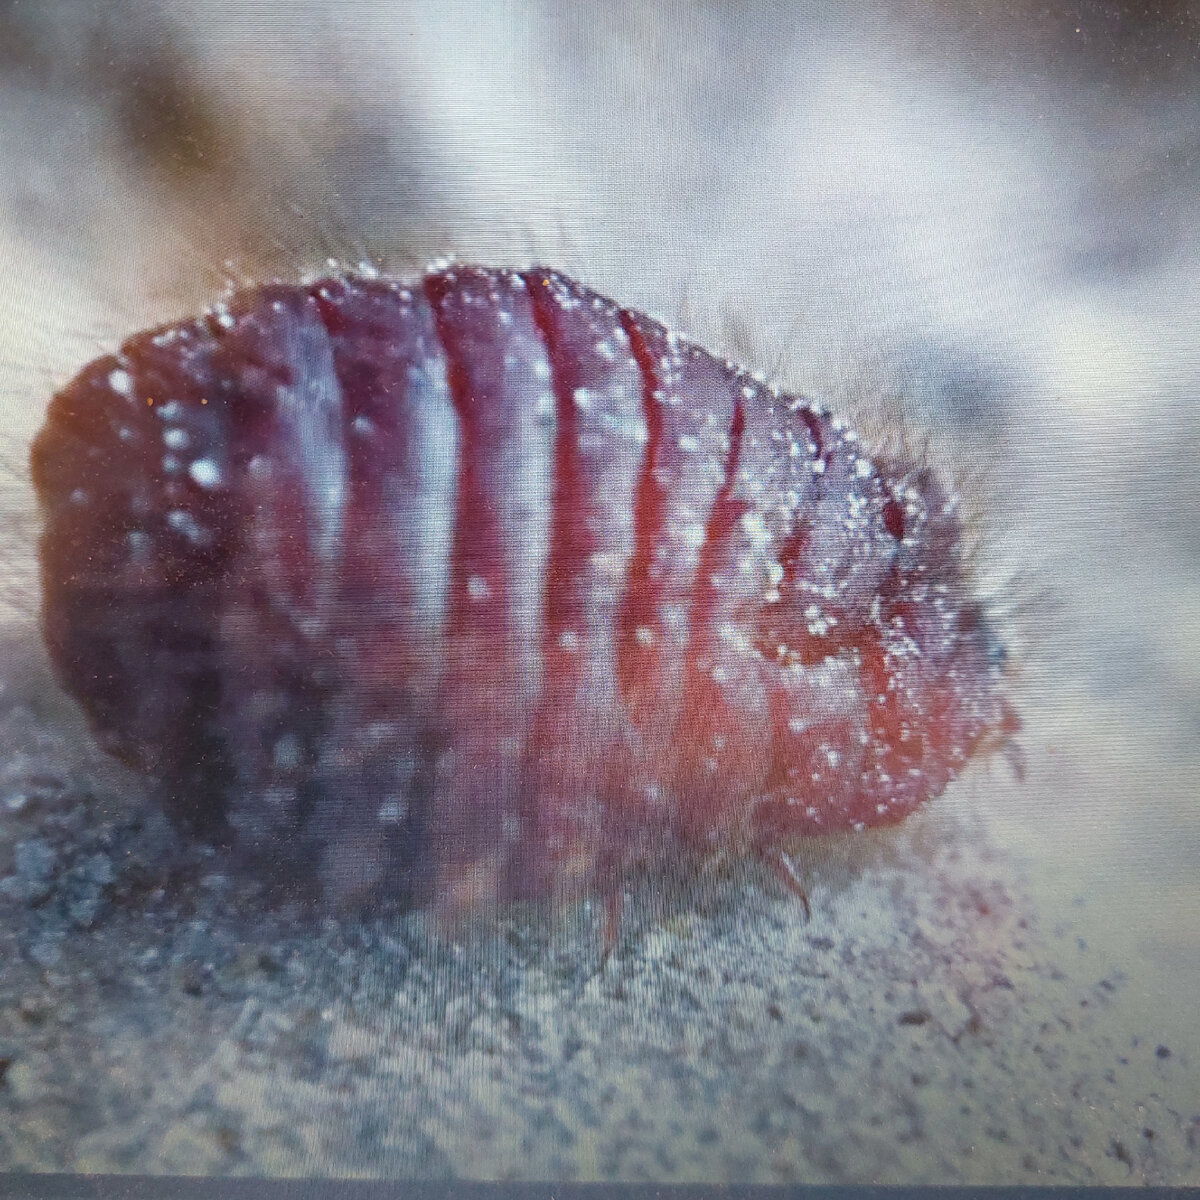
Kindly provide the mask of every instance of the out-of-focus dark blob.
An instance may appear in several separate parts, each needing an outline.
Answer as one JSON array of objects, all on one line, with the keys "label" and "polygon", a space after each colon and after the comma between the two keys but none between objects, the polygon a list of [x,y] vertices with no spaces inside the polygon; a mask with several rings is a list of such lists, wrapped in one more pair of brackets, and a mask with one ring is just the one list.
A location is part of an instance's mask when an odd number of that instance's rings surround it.
[{"label": "out-of-focus dark blob", "polygon": [[223,164],[228,142],[225,135],[227,124],[217,102],[198,79],[194,68],[169,40],[156,46],[151,54],[140,53],[136,58],[109,60],[108,66],[123,83],[115,97],[118,128],[122,131],[131,150],[156,169],[183,174],[218,171]]},{"label": "out-of-focus dark blob", "polygon": [[4,0],[0,5],[0,70],[7,74],[22,73],[39,73],[45,70],[50,54],[38,34],[32,6],[17,0]]},{"label": "out-of-focus dark blob", "polygon": [[150,168],[171,172],[216,171],[224,164],[234,126],[214,93],[203,83],[195,56],[188,53],[184,31],[164,16],[121,1],[110,5],[49,5],[11,0],[0,8],[0,69],[15,83],[79,97],[80,104],[107,108],[128,152]]},{"label": "out-of-focus dark blob", "polygon": [[613,893],[631,870],[725,850],[773,856],[803,836],[891,824],[941,792],[974,755],[1010,744],[1018,723],[1005,694],[1002,657],[964,560],[959,502],[928,467],[871,454],[847,426],[555,272],[441,269],[414,283],[352,276],[250,289],[201,318],[141,334],[87,368],[55,398],[32,458],[43,514],[44,630],[55,666],[107,749],[159,779],[163,800],[183,828],[339,897],[388,891],[455,910],[498,898]]},{"label": "out-of-focus dark blob", "polygon": [[944,35],[950,31],[991,71],[1002,70],[1006,54],[1022,71],[1039,58],[1059,78],[1069,73],[1134,93],[1175,87],[1195,78],[1200,68],[1200,12],[1192,0],[1074,0],[1068,3],[1046,4],[1039,0],[1015,0],[1010,4],[966,7],[949,1],[924,6],[898,5],[901,14],[920,23],[935,22]]},{"label": "out-of-focus dark blob", "polygon": [[934,340],[923,340],[902,346],[889,364],[890,386],[898,391],[908,408],[920,408],[930,415],[931,423],[949,424],[964,438],[992,439],[1003,434],[1017,406],[1006,376],[1012,369],[1004,361],[982,355],[966,347],[944,344]]},{"label": "out-of-focus dark blob", "polygon": [[[333,28],[316,29],[306,49],[312,56],[315,85],[294,63],[254,60],[249,26],[243,43],[226,30],[214,37],[214,17],[201,6],[165,6],[122,0],[103,5],[44,4],[11,0],[0,6],[0,90],[29,104],[28,119],[51,127],[65,160],[93,163],[116,180],[122,192],[159,206],[172,253],[185,249],[209,279],[233,271],[263,278],[292,271],[296,262],[383,256],[398,262],[420,260],[431,246],[444,245],[454,218],[455,193],[441,181],[456,177],[426,137],[426,118],[391,95],[385,107],[339,52],[341,44]],[[89,169],[81,166],[65,185],[37,195],[37,213],[59,213],[59,223],[69,226],[80,221],[76,205]]]},{"label": "out-of-focus dark blob", "polygon": [[1066,47],[1073,48],[1077,55],[1091,61],[1093,71],[1114,74],[1135,87],[1192,75],[1200,68],[1200,12],[1191,0],[1078,0],[1061,8],[1050,6],[1041,8],[1042,19],[1049,21]]}]

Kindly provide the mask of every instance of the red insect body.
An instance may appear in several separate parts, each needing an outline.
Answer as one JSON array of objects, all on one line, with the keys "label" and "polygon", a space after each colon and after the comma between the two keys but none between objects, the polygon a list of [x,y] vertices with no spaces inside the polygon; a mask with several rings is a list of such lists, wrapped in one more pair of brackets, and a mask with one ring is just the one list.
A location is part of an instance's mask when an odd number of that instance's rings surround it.
[{"label": "red insect body", "polygon": [[801,835],[889,824],[941,792],[973,753],[1003,743],[1015,728],[982,610],[962,564],[957,506],[928,470],[870,456],[842,424],[554,272],[449,268],[414,284],[352,276],[250,289],[205,318],[142,334],[84,370],[54,401],[32,457],[43,513],[44,628],[54,664],[108,748],[159,778],[166,803],[183,826],[300,874],[315,874],[333,894],[390,888],[455,908],[482,899],[607,891],[633,866],[725,846],[768,852]]}]

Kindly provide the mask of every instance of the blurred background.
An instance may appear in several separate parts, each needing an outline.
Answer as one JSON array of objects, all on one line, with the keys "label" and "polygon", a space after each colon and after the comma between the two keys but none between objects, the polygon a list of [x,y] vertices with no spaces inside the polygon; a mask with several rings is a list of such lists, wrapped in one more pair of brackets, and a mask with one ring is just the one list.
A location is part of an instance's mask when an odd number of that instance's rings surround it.
[{"label": "blurred background", "polygon": [[[0,1061],[26,1090],[0,1089],[15,1114],[0,1162],[58,1168],[433,1173],[908,1181],[1200,1182],[1200,1101],[1179,1078],[1133,1078],[1087,1057],[1100,1040],[1142,1047],[1154,1072],[1200,1064],[1193,998],[1200,993],[1200,491],[1200,57],[1200,13],[1189,3],[962,4],[911,0],[827,4],[411,0],[52,3],[0,2],[0,605],[11,650],[0,672],[0,735],[12,742],[0,826],[0,872],[9,871],[15,959],[0,968]],[[659,1155],[623,1156],[619,1122],[600,1116],[580,1142],[581,1101],[562,1100],[570,1139],[554,1158],[529,1122],[490,1141],[462,1115],[434,1131],[406,1109],[426,1149],[397,1151],[396,1114],[384,1104],[359,1149],[262,1150],[238,1115],[236,1149],[191,1150],[137,1107],[75,1114],[75,1141],[37,1132],[57,1103],[52,1065],[66,1043],[20,1015],[25,999],[93,988],[73,955],[104,923],[46,925],[47,899],[29,900],[27,843],[59,800],[29,802],[31,765],[69,756],[74,788],[86,791],[91,758],[37,660],[34,510],[24,460],[52,390],[133,330],[195,311],[245,280],[319,272],[329,259],[409,272],[442,255],[498,263],[546,262],[843,412],[876,438],[903,438],[959,481],[972,513],[980,577],[1008,636],[1028,774],[1018,783],[1001,763],[971,771],[908,838],[915,874],[948,843],[1012,894],[1019,921],[977,930],[979,954],[1005,957],[1024,919],[1056,954],[1088,949],[1090,966],[1058,965],[1119,982],[1122,1003],[1107,1025],[1071,1036],[1064,998],[1016,1004],[1053,1025],[1083,1066],[1038,1084],[1032,1072],[1007,1082],[1042,1119],[1091,1102],[1071,1086],[1087,1073],[1116,1125],[1018,1154],[1019,1122],[980,1159],[964,1149],[987,1137],[947,1098],[957,1132],[905,1152],[887,1122],[876,1149],[840,1157],[834,1124],[870,1120],[857,1109],[827,1114],[826,1133],[776,1145],[760,1130],[725,1155],[693,1136],[742,1093],[683,1089],[661,1102],[678,1114]],[[903,931],[871,864],[840,877],[815,848],[811,889],[831,936],[889,948],[889,979],[904,978]],[[186,1065],[211,1089],[251,1002],[233,986],[206,1001],[207,1058]],[[564,1016],[550,987],[536,1035],[561,1098]],[[155,994],[163,1021],[180,1011],[167,984],[109,1004],[110,1038]],[[778,920],[777,897],[721,910],[731,936]],[[1136,1113],[1152,1092],[1172,1115],[1156,1149]],[[439,1059],[454,1095],[475,1094],[476,1061]],[[827,1088],[869,1092],[878,1077],[864,1064]],[[770,1086],[811,1091],[810,1067],[791,1065]],[[687,1043],[685,1004],[660,1037]],[[794,961],[766,938],[757,966]],[[846,968],[873,1006],[869,970]],[[862,1045],[876,1045],[873,1018],[860,1012]],[[547,971],[532,949],[513,971]],[[195,1087],[171,1101],[187,1114]]]}]

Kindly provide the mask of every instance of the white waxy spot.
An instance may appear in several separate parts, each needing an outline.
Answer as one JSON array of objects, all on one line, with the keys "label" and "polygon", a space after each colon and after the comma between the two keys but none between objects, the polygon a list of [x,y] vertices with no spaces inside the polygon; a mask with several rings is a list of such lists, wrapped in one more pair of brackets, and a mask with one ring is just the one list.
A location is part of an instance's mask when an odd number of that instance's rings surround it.
[{"label": "white waxy spot", "polygon": [[293,770],[301,765],[301,747],[299,739],[295,734],[287,733],[280,737],[274,744],[272,753],[273,763],[276,768],[283,770]]},{"label": "white waxy spot", "polygon": [[537,417],[541,420],[545,421],[549,420],[555,416],[555,403],[553,395],[548,391],[542,391],[538,396],[535,409]]},{"label": "white waxy spot", "polygon": [[685,435],[681,435],[678,442],[680,449],[687,453],[696,453],[700,450],[701,446],[699,439],[692,435]]},{"label": "white waxy spot", "polygon": [[403,800],[398,797],[391,796],[386,798],[381,804],[377,812],[377,817],[380,822],[386,824],[399,824],[407,814],[407,806]]},{"label": "white waxy spot", "polygon": [[183,415],[183,408],[178,400],[171,400],[156,408],[159,418],[165,421],[171,421],[175,420]]},{"label": "white waxy spot", "polygon": [[90,499],[88,494],[84,489],[76,488],[70,494],[69,499],[71,503],[79,506],[86,505]]},{"label": "white waxy spot", "polygon": [[761,549],[770,542],[770,534],[760,513],[753,511],[744,514],[741,521],[743,529],[755,548]]},{"label": "white waxy spot", "polygon": [[210,539],[210,533],[200,525],[191,514],[183,510],[176,509],[167,514],[167,522],[169,526],[195,544],[200,545],[206,544]]},{"label": "white waxy spot", "polygon": [[644,647],[649,647],[653,646],[656,640],[656,636],[653,630],[646,626],[638,626],[635,630],[635,638],[638,644]]},{"label": "white waxy spot", "polygon": [[855,462],[855,473],[858,478],[868,478],[872,473],[872,465],[869,460],[862,458],[858,458]]},{"label": "white waxy spot", "polygon": [[573,393],[573,404],[581,411],[588,411],[593,407],[595,400],[595,394],[592,390],[581,387],[575,389]]},{"label": "white waxy spot", "polygon": [[127,534],[127,543],[129,547],[131,561],[139,566],[148,560],[152,546],[152,538],[144,531],[136,530]]},{"label": "white waxy spot", "polygon": [[681,541],[690,548],[697,549],[704,545],[705,537],[705,529],[703,525],[697,522],[683,527],[680,532]]},{"label": "white waxy spot", "polygon": [[205,458],[194,461],[189,468],[189,475],[200,487],[210,488],[215,486],[221,482],[221,473],[219,468],[213,460]]},{"label": "white waxy spot", "polygon": [[592,570],[599,574],[615,578],[621,577],[624,569],[624,559],[619,555],[601,551],[592,554],[589,559],[589,565]]},{"label": "white waxy spot", "polygon": [[130,442],[135,440],[135,433],[131,428],[122,426],[119,430],[118,435],[119,439],[124,442]]},{"label": "white waxy spot", "polygon": [[176,474],[181,468],[181,461],[174,455],[166,455],[161,459],[161,464],[164,471],[169,474]]},{"label": "white waxy spot", "polygon": [[639,445],[645,445],[649,440],[649,430],[645,420],[640,418],[625,421],[621,423],[621,430],[628,439]]},{"label": "white waxy spot", "polygon": [[717,629],[717,636],[724,643],[743,649],[748,649],[743,630],[734,622],[721,622]]},{"label": "white waxy spot", "polygon": [[578,635],[573,630],[565,630],[559,635],[558,642],[559,647],[565,651],[573,652],[578,649],[579,643]]},{"label": "white waxy spot", "polygon": [[477,575],[472,575],[467,582],[467,589],[470,600],[480,602],[489,599],[492,593],[486,579]]},{"label": "white waxy spot", "polygon": [[170,449],[177,450],[185,448],[190,441],[188,433],[178,426],[173,426],[166,429],[163,434],[163,442]]},{"label": "white waxy spot", "polygon": [[818,637],[825,637],[831,628],[838,623],[836,618],[826,613],[817,604],[810,604],[805,608],[804,615],[809,633]]},{"label": "white waxy spot", "polygon": [[688,619],[688,612],[686,608],[677,604],[664,605],[662,612],[662,618],[665,625],[678,630],[685,627]]},{"label": "white waxy spot", "polygon": [[814,475],[822,475],[825,473],[826,465],[823,459],[816,459],[811,465],[811,470]]},{"label": "white waxy spot", "polygon": [[832,747],[826,745],[823,749],[825,757],[831,768],[837,769],[841,761],[841,756],[839,752]]},{"label": "white waxy spot", "polygon": [[353,431],[360,436],[364,436],[373,432],[374,426],[371,420],[364,415],[360,414],[354,418],[352,425]]},{"label": "white waxy spot", "polygon": [[118,368],[110,372],[108,376],[108,383],[113,392],[129,398],[133,392],[133,378],[127,371]]}]

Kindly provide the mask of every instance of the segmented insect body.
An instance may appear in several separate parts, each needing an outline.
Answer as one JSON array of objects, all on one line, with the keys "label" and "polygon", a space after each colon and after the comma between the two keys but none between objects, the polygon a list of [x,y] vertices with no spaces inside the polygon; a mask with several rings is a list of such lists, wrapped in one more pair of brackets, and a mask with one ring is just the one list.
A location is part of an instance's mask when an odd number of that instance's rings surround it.
[{"label": "segmented insect body", "polygon": [[386,887],[457,908],[481,899],[610,891],[632,866],[723,846],[770,853],[798,836],[888,824],[940,793],[974,752],[1006,742],[1015,727],[982,608],[969,589],[956,502],[929,470],[869,455],[844,425],[557,273],[452,267],[413,284],[351,275],[249,289],[204,317],[133,336],[116,356],[96,360],[54,399],[32,458],[43,514],[44,631],[55,667],[108,750],[153,775],[180,826],[322,884],[334,896]]}]

